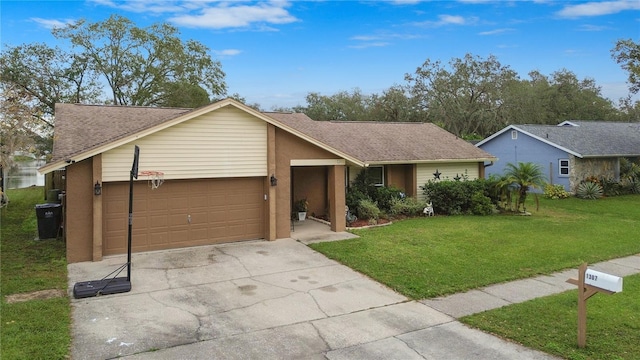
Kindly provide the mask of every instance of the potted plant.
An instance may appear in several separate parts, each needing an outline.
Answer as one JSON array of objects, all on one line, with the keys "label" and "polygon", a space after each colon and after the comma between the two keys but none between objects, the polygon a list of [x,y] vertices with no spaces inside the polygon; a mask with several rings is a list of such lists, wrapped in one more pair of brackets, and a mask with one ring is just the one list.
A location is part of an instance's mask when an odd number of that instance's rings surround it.
[{"label": "potted plant", "polygon": [[294,203],[295,210],[298,214],[298,220],[303,222],[306,218],[306,216],[308,208],[308,203],[306,199],[306,198],[298,200]]}]

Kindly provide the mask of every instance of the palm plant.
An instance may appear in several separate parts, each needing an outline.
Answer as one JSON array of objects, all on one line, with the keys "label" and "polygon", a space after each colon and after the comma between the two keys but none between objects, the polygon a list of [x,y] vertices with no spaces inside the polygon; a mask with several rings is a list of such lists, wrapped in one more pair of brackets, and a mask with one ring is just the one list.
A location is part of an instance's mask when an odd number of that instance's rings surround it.
[{"label": "palm plant", "polygon": [[[531,189],[543,189],[546,184],[546,179],[543,168],[538,164],[527,162],[520,162],[516,165],[509,163],[506,164],[505,171],[506,181],[511,184],[516,184],[518,195],[515,209],[519,211],[521,204],[524,212],[526,212],[525,203],[528,191]],[[536,204],[538,199],[536,194]]]}]

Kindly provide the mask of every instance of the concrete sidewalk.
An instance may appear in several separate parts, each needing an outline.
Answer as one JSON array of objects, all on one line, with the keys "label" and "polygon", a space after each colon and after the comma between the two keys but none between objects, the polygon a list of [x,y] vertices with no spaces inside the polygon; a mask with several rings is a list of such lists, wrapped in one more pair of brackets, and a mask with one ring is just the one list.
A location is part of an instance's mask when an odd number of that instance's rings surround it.
[{"label": "concrete sidewalk", "polygon": [[[454,320],[459,316],[571,288],[560,283],[577,274],[577,270],[548,277],[499,285],[440,299],[412,301],[358,273],[325,257],[292,238],[271,242],[257,241],[156,252],[133,254],[132,292],[72,301],[72,359],[109,359],[120,357],[131,359],[490,359],[554,359],[550,355],[535,351],[467,327]],[[126,256],[115,256],[96,263],[69,264],[70,290],[75,282],[98,279],[125,261]],[[640,257],[636,256],[600,264],[597,268],[618,275],[640,272]],[[550,285],[543,293],[524,295],[523,289],[528,289],[527,281]],[[314,231],[304,232],[300,226],[293,235],[311,241],[318,236]]]},{"label": "concrete sidewalk", "polygon": [[[546,275],[499,284],[444,297],[422,300],[422,303],[453,317],[458,318],[468,315],[505,306],[559,293],[578,288],[565,281],[570,278],[578,279],[578,269],[571,269],[550,275]],[[640,254],[589,265],[588,268],[622,277],[640,273]]]}]

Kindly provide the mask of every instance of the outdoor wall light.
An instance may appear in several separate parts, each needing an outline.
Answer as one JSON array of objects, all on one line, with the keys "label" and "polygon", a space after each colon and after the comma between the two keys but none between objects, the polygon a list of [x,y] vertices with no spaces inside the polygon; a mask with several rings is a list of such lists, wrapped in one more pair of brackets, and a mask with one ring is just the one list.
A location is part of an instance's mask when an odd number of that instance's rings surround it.
[{"label": "outdoor wall light", "polygon": [[270,182],[271,186],[277,186],[277,181],[278,181],[276,177],[272,174],[270,178]]},{"label": "outdoor wall light", "polygon": [[97,180],[96,183],[94,186],[94,194],[97,195],[101,195],[102,190],[102,186],[101,185]]}]

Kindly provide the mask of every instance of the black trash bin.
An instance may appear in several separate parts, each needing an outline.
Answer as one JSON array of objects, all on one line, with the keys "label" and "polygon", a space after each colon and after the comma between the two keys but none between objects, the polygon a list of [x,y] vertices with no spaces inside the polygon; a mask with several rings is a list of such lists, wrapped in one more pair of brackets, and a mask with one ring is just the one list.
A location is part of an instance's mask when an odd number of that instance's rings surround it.
[{"label": "black trash bin", "polygon": [[37,204],[35,208],[38,222],[38,235],[40,239],[57,238],[61,223],[61,204],[48,203],[46,204]]}]

